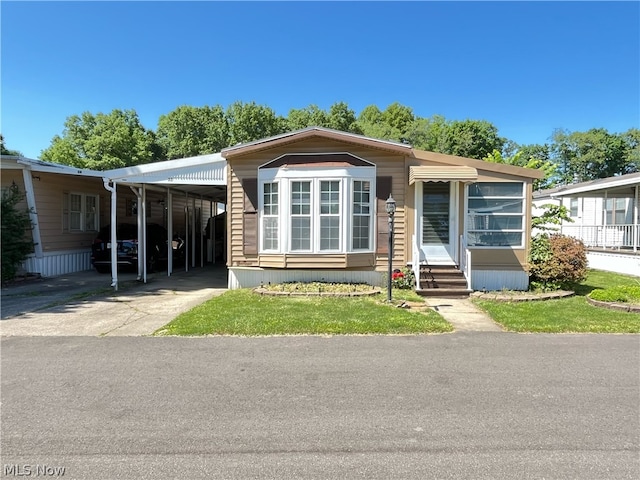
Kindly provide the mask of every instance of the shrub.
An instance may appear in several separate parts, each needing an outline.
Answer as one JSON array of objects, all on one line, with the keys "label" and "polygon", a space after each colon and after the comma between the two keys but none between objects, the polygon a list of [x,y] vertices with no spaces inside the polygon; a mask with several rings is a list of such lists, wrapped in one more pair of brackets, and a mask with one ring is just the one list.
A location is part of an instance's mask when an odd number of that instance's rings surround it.
[{"label": "shrub", "polygon": [[539,234],[532,239],[529,257],[529,272],[531,288],[546,291],[551,291],[566,287],[586,279],[587,269],[587,262],[585,245],[579,240],[562,234]]},{"label": "shrub", "polygon": [[410,289],[414,288],[415,282],[414,274],[412,270],[408,268],[404,268],[402,269],[395,269],[392,274],[392,287],[399,289]]},{"label": "shrub", "polygon": [[636,303],[640,303],[640,285],[636,286],[628,285],[621,285],[617,286],[604,289],[597,289],[592,291],[589,295],[589,297],[595,300],[606,302]]},{"label": "shrub", "polygon": [[24,194],[20,191],[18,187],[14,184],[3,192],[0,202],[1,206],[1,276],[3,282],[13,279],[16,275],[21,262],[25,260],[28,254],[32,252],[33,242],[27,237],[26,233],[32,226],[28,211],[20,209],[18,205],[24,198]]}]

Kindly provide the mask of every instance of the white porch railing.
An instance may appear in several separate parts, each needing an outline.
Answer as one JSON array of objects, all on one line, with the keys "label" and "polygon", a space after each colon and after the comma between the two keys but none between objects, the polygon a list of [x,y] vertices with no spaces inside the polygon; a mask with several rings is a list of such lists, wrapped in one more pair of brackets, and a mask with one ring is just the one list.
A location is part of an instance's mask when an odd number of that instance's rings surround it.
[{"label": "white porch railing", "polygon": [[412,269],[414,277],[416,283],[415,288],[416,290],[420,288],[420,248],[417,243],[416,235],[414,234],[412,237]]},{"label": "white porch railing", "polygon": [[462,271],[466,279],[467,283],[467,288],[471,291],[471,253],[468,248],[465,236],[461,234],[460,239],[460,271]]},{"label": "white porch railing", "polygon": [[579,239],[588,247],[593,247],[617,249],[631,249],[636,252],[640,246],[640,225],[627,224],[625,225],[562,225],[560,233]]}]

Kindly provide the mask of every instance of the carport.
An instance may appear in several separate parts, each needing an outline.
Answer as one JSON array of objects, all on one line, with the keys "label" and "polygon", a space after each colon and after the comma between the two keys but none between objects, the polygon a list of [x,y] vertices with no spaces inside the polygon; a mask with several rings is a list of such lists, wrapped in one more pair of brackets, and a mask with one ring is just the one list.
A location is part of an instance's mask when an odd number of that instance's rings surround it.
[{"label": "carport", "polygon": [[[129,187],[137,198],[136,219],[138,231],[138,279],[147,283],[147,229],[146,225],[147,211],[147,193],[152,192],[160,192],[164,194],[166,214],[166,228],[168,232],[167,251],[167,276],[171,275],[173,271],[174,204],[174,199],[179,198],[185,203],[184,215],[194,217],[185,219],[185,237],[186,247],[185,270],[196,266],[197,237],[200,236],[200,266],[204,265],[205,254],[202,228],[197,233],[195,217],[198,204],[201,212],[207,202],[210,216],[215,216],[219,204],[226,205],[226,168],[227,162],[219,153],[199,156],[110,170],[103,172],[103,181],[105,189],[111,193],[110,226],[111,245],[116,245],[117,239],[116,235],[118,222],[118,186]],[[114,290],[118,290],[117,248],[111,248],[112,286]],[[210,239],[215,237],[214,222],[209,222],[208,226]],[[215,241],[208,248],[215,248]]]}]

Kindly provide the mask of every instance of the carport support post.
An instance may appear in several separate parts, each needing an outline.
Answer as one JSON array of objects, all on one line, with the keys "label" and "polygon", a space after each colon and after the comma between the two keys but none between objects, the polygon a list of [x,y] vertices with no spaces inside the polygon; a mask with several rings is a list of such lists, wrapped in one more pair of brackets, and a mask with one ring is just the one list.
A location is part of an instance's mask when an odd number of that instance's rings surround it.
[{"label": "carport support post", "polygon": [[111,221],[110,226],[111,252],[111,265],[112,281],[111,286],[116,292],[118,289],[117,262],[117,243],[116,232],[117,230],[116,225],[117,217],[116,219],[117,209],[117,196],[116,192],[117,188],[116,182],[103,178],[103,182],[105,189],[111,192]]},{"label": "carport support post", "polygon": [[142,233],[141,240],[138,241],[138,254],[140,257],[140,252],[141,244],[142,242],[142,248],[143,270],[142,268],[143,276],[143,282],[147,284],[147,253],[147,240],[146,217],[147,217],[146,210],[146,187],[144,183],[142,186],[142,199],[141,197],[142,208],[137,209],[140,211],[141,209],[141,220],[139,220],[139,229],[142,225]]}]

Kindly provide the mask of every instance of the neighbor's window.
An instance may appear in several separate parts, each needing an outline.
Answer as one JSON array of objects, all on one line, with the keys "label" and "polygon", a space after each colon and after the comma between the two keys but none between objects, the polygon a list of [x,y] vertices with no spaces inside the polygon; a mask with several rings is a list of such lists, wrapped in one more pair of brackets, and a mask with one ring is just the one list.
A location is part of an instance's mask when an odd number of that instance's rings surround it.
[{"label": "neighbor's window", "polygon": [[525,211],[525,203],[524,184],[520,182],[479,182],[472,184],[468,187],[467,229],[469,246],[484,247],[522,247],[524,243]]},{"label": "neighbor's window", "polygon": [[579,202],[578,198],[571,198],[570,201],[570,217],[578,217],[578,208]]},{"label": "neighbor's window", "polygon": [[99,227],[98,223],[99,215],[99,196],[79,193],[65,193],[63,201],[63,230],[73,232],[98,231]]},{"label": "neighbor's window", "polygon": [[606,225],[622,225],[627,223],[626,200],[625,198],[607,198],[605,207],[606,219]]}]

